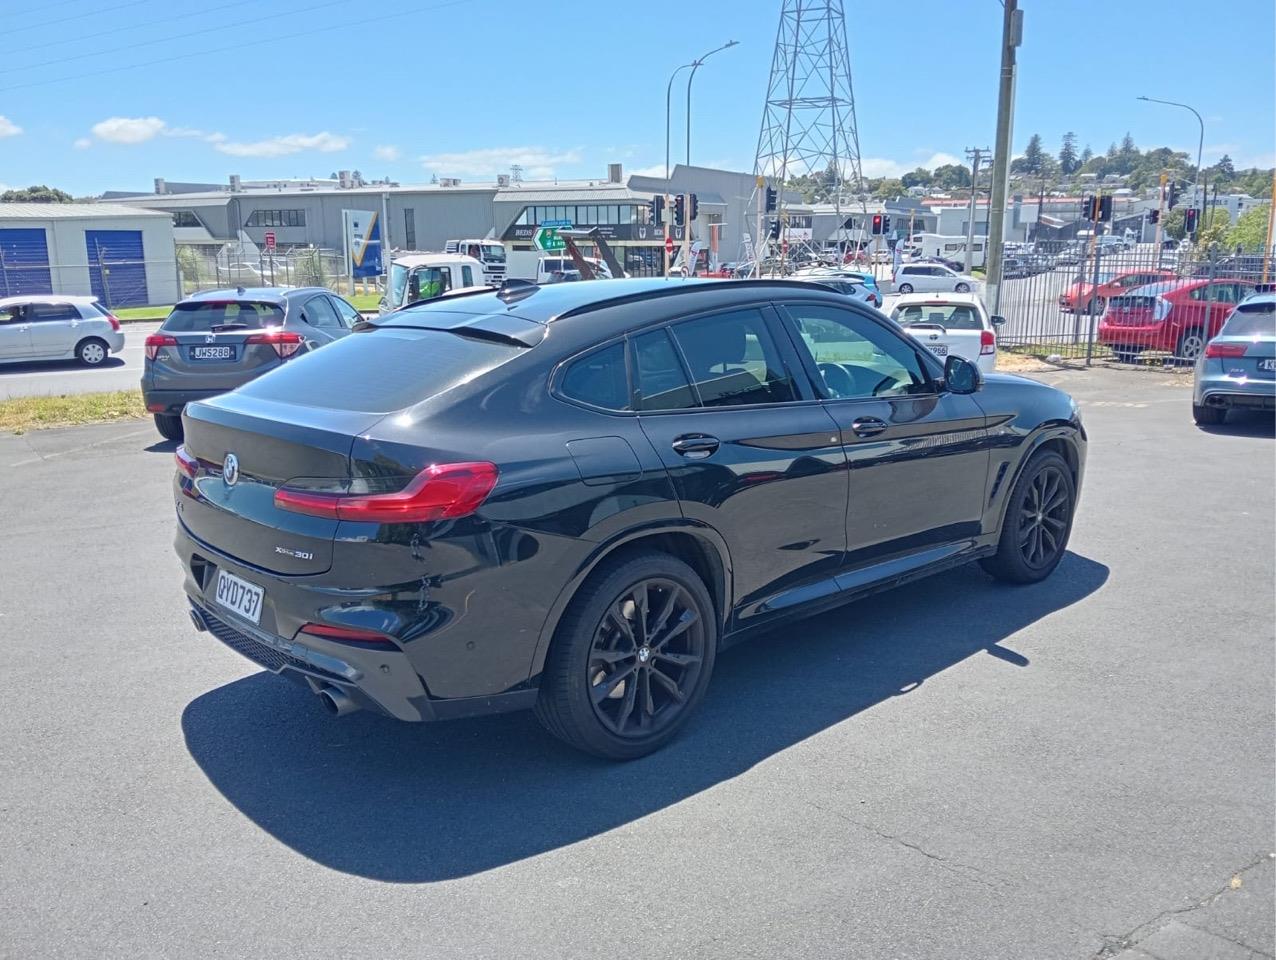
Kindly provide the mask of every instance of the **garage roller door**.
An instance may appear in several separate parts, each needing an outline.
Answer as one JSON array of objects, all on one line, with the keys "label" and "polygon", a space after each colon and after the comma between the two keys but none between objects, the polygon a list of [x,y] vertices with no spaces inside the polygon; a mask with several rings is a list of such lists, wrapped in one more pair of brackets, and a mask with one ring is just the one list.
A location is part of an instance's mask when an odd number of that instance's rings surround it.
[{"label": "garage roller door", "polygon": [[[86,230],[85,234],[92,293],[103,303],[112,307],[149,304],[144,258],[142,232],[123,230]],[[104,278],[102,267],[106,268]]]},{"label": "garage roller door", "polygon": [[45,230],[41,228],[0,229],[0,297],[10,296],[53,293]]}]

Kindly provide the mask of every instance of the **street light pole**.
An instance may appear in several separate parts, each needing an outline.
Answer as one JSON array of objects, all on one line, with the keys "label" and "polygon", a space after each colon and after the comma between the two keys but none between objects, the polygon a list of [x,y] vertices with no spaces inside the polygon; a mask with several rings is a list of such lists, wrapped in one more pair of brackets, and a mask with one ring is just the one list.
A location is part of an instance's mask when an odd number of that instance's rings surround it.
[{"label": "street light pole", "polygon": [[668,276],[670,267],[669,241],[670,237],[670,230],[669,225],[672,214],[672,205],[669,190],[670,164],[670,119],[672,83],[678,74],[683,70],[693,66],[692,62],[679,66],[671,75],[667,86],[666,105],[666,149],[664,210],[662,214],[663,220],[663,275]]},{"label": "street light pole", "polygon": [[1198,121],[1199,129],[1196,187],[1196,193],[1200,195],[1202,206],[1201,212],[1198,216],[1198,234],[1202,225],[1199,220],[1203,219],[1205,204],[1204,189],[1201,185],[1203,175],[1202,160],[1204,133],[1204,126],[1203,119],[1197,110],[1187,104],[1139,95],[1138,100],[1174,106],[1188,110],[1193,113]]},{"label": "street light pole", "polygon": [[687,82],[686,103],[686,163],[690,167],[691,151],[691,97],[692,83],[697,70],[709,56],[738,44],[737,40],[730,40],[724,45],[714,49],[696,59],[691,65],[691,73]]}]

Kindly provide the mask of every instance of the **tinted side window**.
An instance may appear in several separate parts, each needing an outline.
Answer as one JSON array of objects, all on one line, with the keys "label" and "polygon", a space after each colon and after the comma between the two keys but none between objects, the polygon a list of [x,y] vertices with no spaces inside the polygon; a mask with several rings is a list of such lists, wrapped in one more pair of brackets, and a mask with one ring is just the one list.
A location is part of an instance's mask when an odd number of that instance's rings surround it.
[{"label": "tinted side window", "polygon": [[0,324],[11,323],[19,323],[23,322],[24,316],[24,308],[21,306],[16,306],[0,307]]},{"label": "tinted side window", "polygon": [[74,305],[68,304],[50,304],[36,303],[28,306],[27,311],[27,321],[32,322],[43,322],[76,320],[80,319],[78,311]]},{"label": "tinted side window", "polygon": [[342,321],[342,325],[348,328],[353,326],[361,320],[359,312],[350,304],[346,301],[338,297],[334,297],[333,301],[340,316]]},{"label": "tinted side window", "polygon": [[784,307],[798,338],[814,359],[821,377],[818,385],[826,399],[857,399],[901,396],[931,392],[930,380],[916,352],[908,342],[853,312],[820,305],[797,304]]},{"label": "tinted side window", "polygon": [[302,307],[307,322],[316,327],[332,329],[341,327],[340,321],[332,305],[326,296],[319,295],[307,300]]},{"label": "tinted side window", "polygon": [[698,405],[685,371],[666,330],[657,330],[637,336],[633,341],[636,361],[639,399],[638,410],[664,410],[690,408]]},{"label": "tinted side window", "polygon": [[793,382],[781,359],[760,312],[756,310],[742,310],[679,323],[671,329],[681,349],[703,405],[707,407],[749,404],[790,402],[797,399]]},{"label": "tinted side window", "polygon": [[629,408],[629,394],[623,342],[618,342],[573,361],[568,367],[561,382],[560,390],[565,397],[594,406],[614,410],[623,410]]}]

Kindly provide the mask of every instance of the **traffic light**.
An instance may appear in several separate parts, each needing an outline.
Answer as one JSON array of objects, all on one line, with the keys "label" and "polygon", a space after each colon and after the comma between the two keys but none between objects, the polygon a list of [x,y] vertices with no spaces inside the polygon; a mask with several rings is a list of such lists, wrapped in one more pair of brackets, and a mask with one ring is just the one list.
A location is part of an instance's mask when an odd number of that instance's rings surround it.
[{"label": "traffic light", "polygon": [[883,234],[883,215],[879,214],[873,214],[871,222],[871,234],[875,236],[879,236]]},{"label": "traffic light", "polygon": [[684,226],[686,221],[685,216],[686,212],[685,195],[679,194],[675,197],[674,204],[674,218],[676,226]]},{"label": "traffic light", "polygon": [[1097,219],[1102,222],[1111,222],[1113,213],[1113,197],[1109,195],[1100,196],[1098,207],[1099,215]]},{"label": "traffic light", "polygon": [[1178,201],[1179,188],[1176,182],[1170,182],[1168,189],[1167,199],[1168,201],[1167,208],[1172,210]]},{"label": "traffic light", "polygon": [[891,227],[891,219],[889,215],[883,217],[882,235],[888,235]]},{"label": "traffic light", "polygon": [[781,226],[779,218],[771,218],[768,235],[770,239],[777,240],[780,238]]},{"label": "traffic light", "polygon": [[1186,233],[1191,234],[1195,234],[1197,225],[1198,215],[1198,210],[1195,208],[1190,208],[1184,211],[1184,228]]},{"label": "traffic light", "polygon": [[649,218],[651,223],[656,224],[662,223],[664,206],[664,195],[654,195],[649,204]]},{"label": "traffic light", "polygon": [[1097,221],[1099,217],[1099,197],[1092,195],[1084,195],[1082,203],[1082,212],[1084,220],[1093,221]]},{"label": "traffic light", "polygon": [[765,194],[765,212],[774,212],[777,208],[777,193],[775,189],[767,186]]},{"label": "traffic light", "polygon": [[698,200],[696,194],[693,193],[688,195],[688,205],[689,219],[694,222],[698,216]]},{"label": "traffic light", "polygon": [[1160,219],[1160,210],[1150,210],[1147,215],[1147,222],[1154,225],[1159,223]]}]

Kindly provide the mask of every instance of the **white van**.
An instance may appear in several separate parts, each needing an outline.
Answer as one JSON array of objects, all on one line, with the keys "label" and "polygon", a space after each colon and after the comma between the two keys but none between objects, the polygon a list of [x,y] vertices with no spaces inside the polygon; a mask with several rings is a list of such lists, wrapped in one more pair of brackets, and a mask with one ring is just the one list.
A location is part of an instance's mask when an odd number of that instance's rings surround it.
[{"label": "white van", "polygon": [[[965,263],[966,247],[966,236],[959,236],[924,233],[918,235],[920,251],[918,255],[921,259],[934,258]],[[973,241],[971,267],[982,267],[985,263],[987,238],[982,236],[976,236]]]},{"label": "white van", "polygon": [[499,287],[507,278],[507,253],[504,244],[495,240],[465,239],[461,240],[448,240],[445,245],[445,253],[459,254],[477,259],[482,265],[484,280],[489,285]]}]

